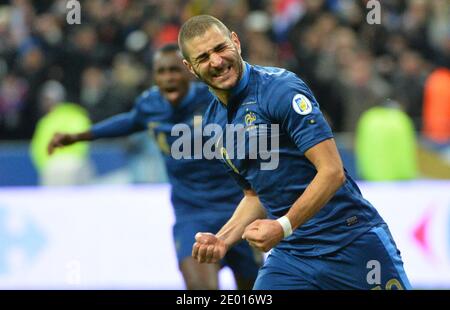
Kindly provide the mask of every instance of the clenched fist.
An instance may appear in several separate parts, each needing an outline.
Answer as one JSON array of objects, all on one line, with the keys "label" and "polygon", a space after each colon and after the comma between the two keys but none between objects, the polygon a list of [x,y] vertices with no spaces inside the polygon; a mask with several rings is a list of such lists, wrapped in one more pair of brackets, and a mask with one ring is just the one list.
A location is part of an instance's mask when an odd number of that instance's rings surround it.
[{"label": "clenched fist", "polygon": [[265,219],[263,220],[256,220],[247,226],[242,237],[242,238],[247,240],[251,246],[261,251],[266,252],[268,251],[281,241],[284,237],[283,229],[278,221],[274,220]]},{"label": "clenched fist", "polygon": [[196,241],[193,246],[192,255],[199,263],[216,263],[220,261],[225,255],[228,249],[228,248],[224,241],[218,238],[212,233],[204,233],[198,232],[195,237]]}]

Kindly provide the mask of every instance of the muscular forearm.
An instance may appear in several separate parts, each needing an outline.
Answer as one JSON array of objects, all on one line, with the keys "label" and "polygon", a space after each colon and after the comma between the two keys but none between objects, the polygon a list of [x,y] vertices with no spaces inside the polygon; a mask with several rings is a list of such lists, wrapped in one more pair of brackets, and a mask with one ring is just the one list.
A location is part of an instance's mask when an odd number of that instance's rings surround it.
[{"label": "muscular forearm", "polygon": [[228,248],[237,242],[241,240],[246,226],[248,225],[257,219],[265,218],[266,216],[265,211],[257,195],[246,192],[246,194],[239,204],[230,220],[224,225],[216,235],[219,238],[224,241]]},{"label": "muscular forearm", "polygon": [[292,228],[295,229],[303,224],[317,213],[333,196],[346,180],[342,170],[336,169],[323,169],[319,171],[303,193],[292,206],[286,215],[289,218]]}]

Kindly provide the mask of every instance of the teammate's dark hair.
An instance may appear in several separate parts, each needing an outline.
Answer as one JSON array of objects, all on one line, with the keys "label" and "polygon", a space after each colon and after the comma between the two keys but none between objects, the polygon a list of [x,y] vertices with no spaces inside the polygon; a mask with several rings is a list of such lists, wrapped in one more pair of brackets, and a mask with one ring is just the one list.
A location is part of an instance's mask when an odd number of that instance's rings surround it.
[{"label": "teammate's dark hair", "polygon": [[158,52],[163,53],[174,52],[178,52],[179,50],[178,44],[175,42],[171,42],[173,43],[168,43],[160,47],[155,51]]}]

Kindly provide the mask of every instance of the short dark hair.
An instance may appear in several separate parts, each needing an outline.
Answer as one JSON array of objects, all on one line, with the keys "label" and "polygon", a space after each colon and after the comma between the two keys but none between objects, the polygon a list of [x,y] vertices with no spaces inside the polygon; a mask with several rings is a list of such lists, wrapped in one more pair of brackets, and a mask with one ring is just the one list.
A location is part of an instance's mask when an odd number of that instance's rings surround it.
[{"label": "short dark hair", "polygon": [[184,58],[188,59],[185,49],[185,42],[195,37],[199,36],[203,34],[214,25],[217,26],[220,31],[229,36],[230,36],[231,32],[220,20],[210,15],[199,15],[191,18],[186,21],[182,26],[179,33],[178,38],[178,44]]},{"label": "short dark hair", "polygon": [[153,57],[153,62],[154,62],[157,56],[163,54],[172,53],[176,53],[181,57],[180,49],[179,48],[177,43],[173,42],[172,43],[168,43],[160,47],[154,52]]},{"label": "short dark hair", "polygon": [[172,43],[168,43],[160,47],[155,51],[158,52],[163,53],[174,52],[179,52],[179,48],[177,43],[175,42],[170,42]]}]

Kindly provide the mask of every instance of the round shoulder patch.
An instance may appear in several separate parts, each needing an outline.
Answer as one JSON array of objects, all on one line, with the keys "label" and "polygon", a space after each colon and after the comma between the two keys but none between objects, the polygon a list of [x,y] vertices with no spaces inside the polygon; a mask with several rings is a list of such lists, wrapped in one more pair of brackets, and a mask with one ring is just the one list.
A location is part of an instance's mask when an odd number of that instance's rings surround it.
[{"label": "round shoulder patch", "polygon": [[309,99],[305,96],[301,94],[297,94],[293,97],[292,104],[292,105],[296,113],[303,115],[306,115],[312,112],[312,105]]}]

